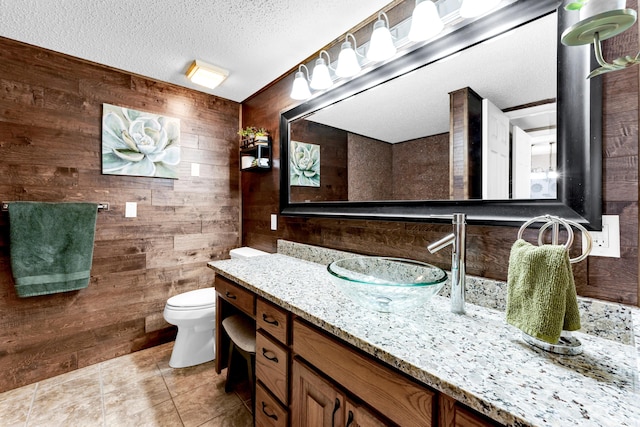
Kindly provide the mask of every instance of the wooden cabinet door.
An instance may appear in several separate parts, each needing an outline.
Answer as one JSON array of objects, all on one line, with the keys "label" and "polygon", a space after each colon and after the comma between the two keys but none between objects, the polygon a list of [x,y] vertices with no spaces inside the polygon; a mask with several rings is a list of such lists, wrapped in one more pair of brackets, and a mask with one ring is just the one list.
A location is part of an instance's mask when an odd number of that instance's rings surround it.
[{"label": "wooden cabinet door", "polygon": [[293,364],[292,371],[292,391],[291,426],[320,427],[336,427],[345,425],[344,414],[345,399],[342,393],[321,377],[296,360]]},{"label": "wooden cabinet door", "polygon": [[440,414],[438,427],[497,427],[501,425],[479,414],[474,413],[472,410],[468,409],[454,399],[444,394],[440,394],[439,399]]},{"label": "wooden cabinet door", "polygon": [[346,420],[345,427],[387,427],[389,424],[382,420],[367,409],[348,400],[345,407],[345,414]]}]

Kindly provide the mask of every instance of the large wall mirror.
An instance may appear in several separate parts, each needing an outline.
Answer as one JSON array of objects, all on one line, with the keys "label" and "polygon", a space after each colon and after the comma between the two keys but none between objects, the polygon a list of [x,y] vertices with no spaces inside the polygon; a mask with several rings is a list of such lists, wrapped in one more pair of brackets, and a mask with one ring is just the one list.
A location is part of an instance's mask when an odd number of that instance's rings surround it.
[{"label": "large wall mirror", "polygon": [[[577,13],[565,12],[560,1],[543,0],[534,2],[518,0],[489,15],[454,30],[364,74],[316,96],[281,115],[281,213],[289,215],[417,221],[444,221],[443,217],[454,212],[465,212],[470,223],[518,225],[536,215],[555,214],[597,230],[601,221],[601,85],[599,78],[586,80],[592,63],[589,47],[565,47],[559,43],[559,34],[577,20]],[[297,163],[299,159],[315,162],[318,176],[308,176]]]}]

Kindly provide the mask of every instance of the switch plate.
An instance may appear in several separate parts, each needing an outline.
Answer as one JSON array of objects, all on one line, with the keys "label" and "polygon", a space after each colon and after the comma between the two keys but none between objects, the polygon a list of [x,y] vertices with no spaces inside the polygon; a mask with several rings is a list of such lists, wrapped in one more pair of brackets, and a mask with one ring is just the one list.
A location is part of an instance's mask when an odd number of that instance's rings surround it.
[{"label": "switch plate", "polygon": [[[598,232],[594,231],[588,232],[592,235],[593,245],[590,255],[591,256],[613,257],[620,258],[620,238],[619,215],[602,215],[602,231]],[[586,247],[586,240],[584,235],[583,238],[583,247]]]},{"label": "switch plate", "polygon": [[125,205],[125,217],[137,217],[137,203],[135,202],[126,202]]},{"label": "switch plate", "polygon": [[196,176],[194,177],[200,176],[200,165],[196,163],[192,163],[191,166],[191,176]]},{"label": "switch plate", "polygon": [[271,214],[271,229],[272,231],[276,231],[277,229],[277,214]]}]

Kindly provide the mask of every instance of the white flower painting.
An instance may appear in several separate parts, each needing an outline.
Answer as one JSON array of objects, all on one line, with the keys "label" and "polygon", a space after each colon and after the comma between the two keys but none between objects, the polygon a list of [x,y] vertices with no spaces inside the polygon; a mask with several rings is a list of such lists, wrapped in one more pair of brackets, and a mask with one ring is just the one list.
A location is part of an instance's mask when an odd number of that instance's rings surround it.
[{"label": "white flower painting", "polygon": [[320,145],[306,143],[295,141],[291,141],[290,166],[290,185],[297,186],[320,187]]},{"label": "white flower painting", "polygon": [[102,173],[106,174],[169,178],[178,179],[178,166],[180,162],[180,120],[176,119],[108,104],[103,104],[102,135]]}]

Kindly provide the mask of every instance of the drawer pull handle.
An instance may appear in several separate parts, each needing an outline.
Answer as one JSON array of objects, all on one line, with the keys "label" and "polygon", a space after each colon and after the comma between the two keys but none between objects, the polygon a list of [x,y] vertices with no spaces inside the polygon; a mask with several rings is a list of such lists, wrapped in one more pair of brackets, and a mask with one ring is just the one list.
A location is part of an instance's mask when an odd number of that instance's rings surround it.
[{"label": "drawer pull handle", "polygon": [[276,326],[279,326],[279,322],[272,317],[269,316],[265,313],[263,313],[262,318],[263,316],[263,321],[264,321],[269,324]]},{"label": "drawer pull handle", "polygon": [[341,404],[339,399],[337,398],[335,399],[334,408],[332,414],[332,427],[336,426],[335,425],[335,415],[340,408]]},{"label": "drawer pull handle", "polygon": [[227,298],[235,300],[236,298],[237,300],[237,296],[233,294],[232,294],[228,291],[227,290],[225,294]]},{"label": "drawer pull handle", "polygon": [[354,415],[352,411],[350,409],[348,412],[348,419],[346,424],[345,427],[350,427],[352,424],[354,420]]},{"label": "drawer pull handle", "polygon": [[262,403],[262,412],[268,417],[273,419],[277,421],[278,419],[277,414],[273,413],[268,413],[267,410],[266,412],[267,406],[263,400]]},{"label": "drawer pull handle", "polygon": [[[264,357],[268,360],[269,360],[275,363],[278,363],[278,359],[276,355],[272,352],[267,350],[264,348],[262,348],[262,352],[263,356]],[[272,356],[269,355],[274,355]]]}]

